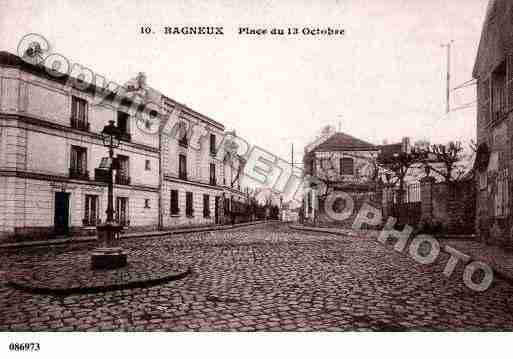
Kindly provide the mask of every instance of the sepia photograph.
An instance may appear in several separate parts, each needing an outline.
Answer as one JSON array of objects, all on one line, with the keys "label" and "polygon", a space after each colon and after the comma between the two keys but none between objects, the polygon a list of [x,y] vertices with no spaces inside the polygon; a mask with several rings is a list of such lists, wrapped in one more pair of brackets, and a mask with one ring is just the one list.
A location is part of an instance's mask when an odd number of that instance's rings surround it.
[{"label": "sepia photograph", "polygon": [[509,183],[509,169],[513,169],[513,0],[324,0],[258,0],[111,0],[0,0],[0,350],[7,358],[26,353],[54,358],[75,355],[117,356],[268,357],[382,356],[431,358],[435,355],[478,357],[502,356],[513,328],[513,182]]}]

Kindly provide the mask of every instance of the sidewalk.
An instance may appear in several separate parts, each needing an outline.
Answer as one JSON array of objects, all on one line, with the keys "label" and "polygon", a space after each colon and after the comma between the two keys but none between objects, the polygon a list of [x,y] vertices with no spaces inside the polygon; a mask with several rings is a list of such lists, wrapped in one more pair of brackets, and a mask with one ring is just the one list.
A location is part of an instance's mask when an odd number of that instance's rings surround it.
[{"label": "sidewalk", "polygon": [[[502,248],[477,242],[476,240],[469,240],[472,236],[455,237],[446,237],[442,239],[441,244],[442,249],[447,252],[446,246],[451,247],[469,256],[471,261],[478,261],[486,263],[493,269],[496,276],[513,284],[513,252],[506,251]],[[360,238],[365,237],[376,239],[380,232],[376,230],[362,230],[358,231],[344,228],[332,228],[312,227],[296,225],[288,225],[292,229],[342,235]]]},{"label": "sidewalk", "polygon": [[[228,230],[248,226],[269,223],[278,223],[278,220],[271,220],[267,221],[259,221],[242,223],[231,225],[220,225],[173,229],[164,231],[142,232],[136,232],[120,234],[120,239],[147,238],[186,233],[195,233],[211,231]],[[57,239],[52,239],[40,241],[25,241],[1,244],[0,245],[0,249],[11,249],[40,246],[47,246],[74,243],[83,243],[97,241],[97,236],[76,236],[74,237],[69,237]]]},{"label": "sidewalk", "polygon": [[509,251],[497,246],[489,245],[475,241],[464,241],[448,239],[443,243],[458,250],[470,256],[474,260],[484,262],[493,268],[495,273],[500,277],[513,281],[513,252]]},{"label": "sidewalk", "polygon": [[320,227],[316,227],[296,225],[291,225],[288,226],[292,229],[308,231],[319,232],[331,234],[342,235],[353,237],[360,237],[358,238],[364,237],[377,238],[379,234],[379,230],[355,230],[344,228],[336,228]]}]

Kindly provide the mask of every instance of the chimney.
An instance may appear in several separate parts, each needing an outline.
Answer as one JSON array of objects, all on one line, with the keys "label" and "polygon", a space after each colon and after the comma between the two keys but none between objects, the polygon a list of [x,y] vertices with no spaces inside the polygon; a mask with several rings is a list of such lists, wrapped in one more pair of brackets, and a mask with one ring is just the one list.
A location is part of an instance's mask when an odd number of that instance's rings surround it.
[{"label": "chimney", "polygon": [[402,142],[402,151],[405,153],[409,153],[411,152],[410,139],[409,137],[403,137]]}]

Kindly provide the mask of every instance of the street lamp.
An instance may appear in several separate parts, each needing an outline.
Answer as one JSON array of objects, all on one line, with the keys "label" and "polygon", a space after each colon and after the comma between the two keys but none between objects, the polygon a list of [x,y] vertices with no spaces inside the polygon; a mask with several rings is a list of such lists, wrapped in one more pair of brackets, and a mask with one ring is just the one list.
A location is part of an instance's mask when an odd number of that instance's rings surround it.
[{"label": "street lamp", "polygon": [[[120,131],[115,125],[113,120],[111,120],[108,125],[105,126],[101,133],[102,140],[105,147],[109,149],[108,173],[107,177],[108,181],[108,200],[106,213],[107,217],[106,222],[107,225],[111,225],[115,224],[114,220],[113,195],[113,175],[114,153],[114,149],[119,147],[120,143]],[[109,243],[111,243],[115,232],[111,231],[107,231],[107,239]]]},{"label": "street lamp", "polygon": [[[113,120],[110,120],[108,125],[105,126],[101,133],[102,140],[105,147],[107,147],[112,150],[119,147],[120,143],[121,132],[116,125],[115,125]],[[109,156],[112,157],[113,155]]]},{"label": "street lamp", "polygon": [[120,143],[120,137],[121,133],[115,124],[112,119],[104,128],[101,133],[102,142],[109,150],[109,154],[108,161],[102,161],[102,169],[107,171],[108,196],[106,213],[107,217],[105,223],[97,226],[98,237],[103,238],[103,246],[93,251],[91,258],[92,269],[112,269],[122,267],[127,264],[127,256],[120,247],[108,247],[113,244],[117,233],[121,231],[121,226],[114,219],[113,192],[113,170],[116,169],[114,154],[114,149],[119,147]]}]

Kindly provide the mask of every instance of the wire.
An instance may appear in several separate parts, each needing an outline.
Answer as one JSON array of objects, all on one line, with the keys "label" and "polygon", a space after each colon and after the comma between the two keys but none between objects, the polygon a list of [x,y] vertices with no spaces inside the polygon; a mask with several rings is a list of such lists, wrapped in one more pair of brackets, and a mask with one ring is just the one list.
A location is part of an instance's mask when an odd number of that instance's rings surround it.
[{"label": "wire", "polygon": [[472,79],[472,80],[467,81],[453,88],[452,91],[453,91],[467,87],[476,85],[477,84],[477,80],[476,79]]},{"label": "wire", "polygon": [[451,109],[451,113],[453,111],[455,111],[461,110],[473,107],[476,107],[474,106],[477,102],[478,101],[473,101],[473,102],[465,104],[461,106],[457,107],[453,109]]}]

